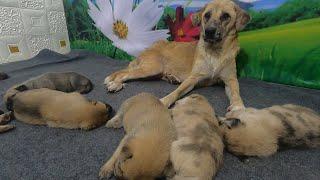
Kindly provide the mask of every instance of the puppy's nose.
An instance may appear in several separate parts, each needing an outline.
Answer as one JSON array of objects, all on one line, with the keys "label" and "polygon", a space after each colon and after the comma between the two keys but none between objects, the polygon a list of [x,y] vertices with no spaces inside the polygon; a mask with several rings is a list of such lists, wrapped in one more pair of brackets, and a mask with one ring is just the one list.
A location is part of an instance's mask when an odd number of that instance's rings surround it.
[{"label": "puppy's nose", "polygon": [[113,111],[113,109],[109,104],[105,103],[104,103],[106,107],[106,112],[109,117],[110,117]]},{"label": "puppy's nose", "polygon": [[209,37],[214,37],[216,33],[217,29],[213,27],[209,27],[211,28],[207,28],[205,31],[205,35]]}]

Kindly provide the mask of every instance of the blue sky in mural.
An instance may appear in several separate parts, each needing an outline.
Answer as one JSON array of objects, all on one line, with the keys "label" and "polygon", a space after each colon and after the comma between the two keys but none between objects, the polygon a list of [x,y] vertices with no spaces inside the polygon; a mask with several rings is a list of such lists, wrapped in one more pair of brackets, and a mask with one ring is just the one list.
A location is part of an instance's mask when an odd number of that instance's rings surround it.
[{"label": "blue sky in mural", "polygon": [[[244,3],[248,3],[252,5],[254,10],[267,10],[274,9],[278,7],[288,0],[237,0]],[[169,5],[173,7],[175,7],[179,5],[187,5],[188,3],[188,7],[191,9],[196,9],[202,7],[211,0],[191,0],[193,1],[187,0],[159,0],[162,5]],[[75,0],[68,0],[72,2]],[[138,0],[141,1],[143,0]],[[93,1],[95,0],[91,0]]]},{"label": "blue sky in mural", "polygon": [[[274,9],[278,7],[288,0],[238,0],[238,1],[246,3],[251,3],[249,4],[253,5],[253,9],[257,10],[266,9]],[[173,6],[179,5],[183,5],[188,4],[189,0],[160,0],[160,2],[166,5],[168,3]],[[202,7],[208,2],[212,0],[192,0],[192,1],[189,5],[189,7],[193,8]]]}]

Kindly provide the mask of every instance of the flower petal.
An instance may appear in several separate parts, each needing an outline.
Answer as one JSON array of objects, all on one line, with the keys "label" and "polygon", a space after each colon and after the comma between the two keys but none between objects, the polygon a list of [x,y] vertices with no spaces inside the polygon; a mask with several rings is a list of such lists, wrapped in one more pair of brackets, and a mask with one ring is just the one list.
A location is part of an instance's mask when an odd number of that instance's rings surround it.
[{"label": "flower petal", "polygon": [[132,13],[128,20],[128,26],[138,31],[148,31],[152,29],[157,24],[161,17],[164,11],[164,9],[160,7],[159,8],[159,3],[158,1],[148,0],[144,0],[138,5]]},{"label": "flower petal", "polygon": [[87,0],[89,8],[88,11],[88,13],[91,18],[95,24],[94,24],[97,29],[98,29],[106,36],[111,40],[114,41],[116,38],[114,34],[113,33],[112,27],[113,21],[112,8],[110,3],[109,0],[98,0],[96,1],[98,6],[98,8],[90,1],[92,0]]},{"label": "flower petal", "polygon": [[185,32],[185,33],[187,36],[191,36],[195,37],[200,35],[200,27],[195,27],[193,28],[192,28]]},{"label": "flower petal", "polygon": [[130,17],[133,9],[133,0],[115,0],[113,1],[114,7],[114,16],[115,20],[121,20],[127,22],[128,17]]}]

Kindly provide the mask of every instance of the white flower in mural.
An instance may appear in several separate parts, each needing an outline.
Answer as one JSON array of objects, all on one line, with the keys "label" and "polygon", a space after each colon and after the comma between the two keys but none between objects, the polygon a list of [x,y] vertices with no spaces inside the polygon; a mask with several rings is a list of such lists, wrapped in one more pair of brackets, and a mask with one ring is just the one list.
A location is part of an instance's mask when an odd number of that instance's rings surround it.
[{"label": "white flower in mural", "polygon": [[134,56],[138,56],[141,52],[153,44],[154,42],[168,38],[168,30],[151,30],[157,23],[160,19],[162,15],[164,10],[158,6],[158,1],[148,0],[144,0],[134,9],[132,0],[114,0],[112,5],[110,0],[96,0],[96,5],[89,0],[88,1],[89,8],[88,13],[94,22],[96,27],[107,37],[112,41],[113,41],[113,45],[125,51],[129,54]]}]

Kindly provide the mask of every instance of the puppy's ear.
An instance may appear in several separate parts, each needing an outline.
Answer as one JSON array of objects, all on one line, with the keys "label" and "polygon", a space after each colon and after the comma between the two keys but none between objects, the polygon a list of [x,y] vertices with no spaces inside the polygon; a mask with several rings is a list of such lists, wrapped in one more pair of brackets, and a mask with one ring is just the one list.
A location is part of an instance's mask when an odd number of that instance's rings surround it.
[{"label": "puppy's ear", "polygon": [[240,125],[241,124],[241,120],[236,118],[232,118],[230,119],[226,119],[224,122],[225,125],[230,129],[231,129]]},{"label": "puppy's ear", "polygon": [[15,88],[15,89],[20,92],[22,92],[28,90],[28,87],[25,85],[21,85]]},{"label": "puppy's ear", "polygon": [[245,11],[242,9],[237,5],[235,5],[236,17],[237,15],[236,20],[236,30],[239,31],[243,30],[247,24],[248,24],[251,19],[250,15]]},{"label": "puppy's ear", "polygon": [[127,144],[125,145],[124,145],[121,151],[121,152],[123,156],[121,157],[123,157],[123,161],[125,161],[132,158],[133,157],[133,153],[132,153],[130,148],[128,144]]},{"label": "puppy's ear", "polygon": [[192,14],[191,18],[193,26],[200,26],[201,24],[202,19],[202,15],[206,8],[206,6],[204,7],[198,11],[193,14]]}]

